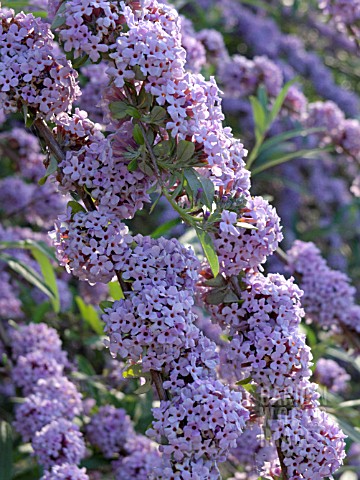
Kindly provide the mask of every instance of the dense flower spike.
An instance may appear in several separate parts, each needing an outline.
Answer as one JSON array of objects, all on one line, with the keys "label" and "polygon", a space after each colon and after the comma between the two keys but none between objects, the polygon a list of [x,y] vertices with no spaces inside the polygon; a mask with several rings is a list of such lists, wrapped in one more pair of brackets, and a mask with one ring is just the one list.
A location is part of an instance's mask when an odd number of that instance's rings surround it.
[{"label": "dense flower spike", "polygon": [[[163,435],[168,443],[160,447],[165,461],[165,468],[156,473],[156,478],[162,479],[177,478],[201,478],[218,478],[217,462],[225,461],[227,450],[231,447],[235,446],[235,442],[249,415],[248,411],[241,405],[242,398],[240,392],[232,392],[218,381],[204,381],[200,383],[195,382],[185,387],[169,402],[163,402],[159,409],[154,411],[155,421],[152,428],[148,433],[160,442]],[[166,462],[171,458],[173,462],[173,469],[166,468]]]},{"label": "dense flower spike", "polygon": [[0,49],[1,57],[0,96],[5,114],[24,108],[25,114],[28,108],[30,113],[40,112],[46,119],[51,119],[57,114],[71,109],[72,104],[79,95],[80,91],[77,82],[77,73],[66,59],[65,55],[61,54],[55,46],[53,40],[53,36],[48,26],[39,19],[34,18],[31,14],[27,15],[20,13],[16,15],[13,10],[0,9],[1,28],[0,35],[1,45]]},{"label": "dense flower spike", "polygon": [[46,468],[50,468],[54,465],[60,465],[66,463],[77,465],[85,454],[85,446],[84,441],[78,426],[65,419],[59,419],[51,422],[41,429],[35,436],[32,441],[32,445],[34,452],[38,459],[40,464]]},{"label": "dense flower spike", "polygon": [[105,458],[112,458],[125,450],[125,444],[129,437],[135,435],[130,418],[123,409],[117,409],[111,405],[107,405],[100,408],[98,412],[92,417],[90,422],[87,426],[86,432],[88,440],[102,452]]},{"label": "dense flower spike", "polygon": [[127,452],[126,456],[122,456],[117,460],[112,462],[112,466],[115,478],[115,480],[120,480],[127,478],[134,480],[148,480],[155,469],[159,468],[161,465],[161,458],[155,444],[142,435],[135,435],[128,438],[125,447]]},{"label": "dense flower spike", "polygon": [[289,478],[302,478],[306,479],[321,478],[331,475],[341,466],[345,454],[344,449],[344,435],[337,425],[331,420],[327,414],[319,409],[309,409],[293,408],[285,415],[280,413],[277,419],[272,422],[273,439],[279,443],[284,459]]},{"label": "dense flower spike", "polygon": [[[280,221],[274,208],[269,205],[268,202],[261,197],[249,198],[245,208],[241,211],[240,216],[237,213],[224,210],[221,215],[221,220],[218,233],[214,242],[222,266],[222,270],[228,275],[238,275],[244,268],[256,268],[266,261],[267,256],[271,255],[276,249],[283,237],[281,232]],[[243,223],[248,224],[249,228],[245,225],[237,226],[238,219]]]},{"label": "dense flower spike", "polygon": [[352,328],[355,328],[357,321],[351,326],[351,308],[354,304],[355,289],[350,284],[349,278],[344,273],[330,269],[327,265],[325,260],[321,256],[319,249],[312,243],[296,241],[288,252],[288,268],[293,274],[297,273],[300,277],[300,282],[301,286],[304,291],[303,302],[307,318],[312,321],[318,323],[324,328],[336,331],[340,331],[344,325],[348,325]]},{"label": "dense flower spike", "polygon": [[90,480],[86,473],[85,468],[80,468],[74,465],[64,463],[66,464],[56,465],[52,467],[51,471],[47,471],[41,478],[41,480],[69,480],[67,479],[76,480]]},{"label": "dense flower spike", "polygon": [[101,282],[108,283],[116,274],[113,258],[114,254],[122,257],[129,248],[128,244],[133,240],[128,233],[128,228],[114,217],[105,215],[96,211],[87,213],[81,212],[73,214],[69,210],[66,215],[60,217],[55,226],[56,230],[52,233],[59,261],[70,271],[81,280],[86,280],[91,283]]},{"label": "dense flower spike", "polygon": [[351,378],[344,368],[343,368],[336,362],[334,360],[321,358],[317,361],[316,368],[314,372],[314,377],[317,383],[321,384],[328,388],[331,392],[336,393],[341,393],[347,390],[349,380]]},{"label": "dense flower spike", "polygon": [[16,420],[14,423],[15,428],[22,436],[25,442],[31,440],[35,433],[53,420],[63,418],[71,420],[81,412],[82,406],[81,396],[78,392],[74,384],[65,378],[67,377],[55,376],[46,379],[42,378],[38,381],[31,394],[25,400],[16,410]]}]

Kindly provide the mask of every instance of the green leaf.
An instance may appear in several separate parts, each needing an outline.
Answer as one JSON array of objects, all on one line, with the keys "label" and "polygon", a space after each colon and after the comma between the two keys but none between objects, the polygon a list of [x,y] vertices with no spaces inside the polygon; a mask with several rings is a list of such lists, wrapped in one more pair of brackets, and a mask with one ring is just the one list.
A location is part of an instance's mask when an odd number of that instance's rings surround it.
[{"label": "green leaf", "polygon": [[195,228],[198,237],[210,266],[212,273],[215,278],[219,273],[219,262],[217,254],[212,240],[209,234],[205,231],[198,228]]},{"label": "green leaf", "polygon": [[195,144],[192,142],[187,141],[183,140],[180,140],[177,146],[177,149],[176,154],[177,158],[176,162],[179,164],[186,164],[187,161],[194,155],[195,149]]},{"label": "green leaf", "polygon": [[115,300],[120,300],[125,298],[121,287],[118,281],[114,281],[109,283],[108,284],[109,290],[111,297]]},{"label": "green leaf", "polygon": [[95,370],[91,364],[88,359],[81,355],[76,355],[76,359],[79,369],[79,371],[85,374],[90,376],[94,376],[96,375],[96,371]]},{"label": "green leaf", "polygon": [[139,145],[143,145],[145,142],[140,126],[137,124],[136,124],[133,129],[133,137],[137,144]]},{"label": "green leaf", "polygon": [[27,282],[36,287],[44,293],[51,299],[54,300],[55,298],[53,291],[49,288],[37,272],[33,269],[25,264],[14,257],[5,253],[0,253],[0,260],[4,261],[13,271],[23,277]]},{"label": "green leaf", "polygon": [[252,381],[252,377],[250,377],[252,376],[248,377],[240,381],[236,382],[236,385],[241,385],[243,386],[248,384]]},{"label": "green leaf", "polygon": [[105,301],[100,302],[99,306],[104,313],[106,309],[112,308],[112,307],[114,303],[115,302],[105,300]]},{"label": "green leaf", "polygon": [[269,103],[267,91],[264,85],[260,85],[257,92],[257,97],[263,109],[266,114],[268,113],[268,103]]},{"label": "green leaf", "polygon": [[148,117],[147,122],[152,124],[159,125],[163,125],[167,117],[167,113],[165,109],[164,108],[159,106],[155,106],[151,111],[149,116]]},{"label": "green leaf", "polygon": [[259,153],[260,154],[269,148],[284,142],[287,140],[301,136],[303,137],[314,133],[323,132],[325,129],[321,127],[315,127],[311,128],[299,128],[284,132],[271,138],[267,140],[262,144],[260,148]]},{"label": "green leaf", "polygon": [[138,109],[135,107],[131,105],[128,105],[126,111],[128,115],[136,119],[140,119],[141,117],[141,115]]},{"label": "green leaf", "polygon": [[45,184],[46,181],[48,177],[56,172],[58,167],[58,163],[56,159],[52,154],[50,157],[50,161],[44,176],[38,181],[38,184],[41,185]]},{"label": "green leaf", "polygon": [[81,316],[85,322],[87,322],[89,326],[93,329],[93,331],[99,335],[104,335],[104,324],[100,318],[98,313],[94,306],[85,303],[81,297],[77,296],[76,295],[75,300],[80,312]]},{"label": "green leaf", "polygon": [[31,250],[32,255],[38,263],[40,267],[44,280],[44,281],[48,288],[52,291],[53,295],[50,299],[54,310],[57,314],[60,310],[60,300],[56,278],[55,272],[53,266],[50,261],[47,255],[41,250],[35,246]]},{"label": "green leaf", "polygon": [[186,168],[183,172],[186,181],[192,193],[192,199],[199,198],[207,208],[211,211],[214,199],[215,191],[214,185],[211,180],[201,175],[193,168]]},{"label": "green leaf", "polygon": [[318,154],[331,151],[334,147],[328,147],[324,148],[312,149],[301,150],[280,155],[279,157],[272,160],[252,170],[252,176],[257,174],[270,168],[286,162],[295,158],[308,158]]},{"label": "green leaf", "polygon": [[0,480],[12,480],[13,465],[12,464],[12,452],[13,448],[12,433],[12,429],[9,423],[4,421],[0,421]]},{"label": "green leaf", "polygon": [[355,442],[360,443],[360,432],[358,428],[354,427],[341,418],[337,416],[330,415],[339,425],[345,434]]},{"label": "green leaf", "polygon": [[60,6],[53,21],[51,25],[51,29],[54,30],[62,26],[66,21],[65,13],[66,9],[66,2],[64,1]]},{"label": "green leaf", "polygon": [[215,288],[210,291],[206,294],[206,303],[210,305],[218,305],[224,303],[224,299],[227,293],[227,287],[222,287],[224,288]]},{"label": "green leaf", "polygon": [[82,205],[75,201],[69,201],[66,206],[71,208],[72,215],[74,215],[79,212],[86,212],[85,208]]},{"label": "green leaf", "polygon": [[282,107],[288,92],[290,88],[298,79],[295,77],[295,78],[286,83],[280,92],[275,100],[269,116],[269,125],[276,119]]},{"label": "green leaf", "polygon": [[255,126],[255,136],[257,141],[259,141],[266,131],[268,127],[267,114],[262,105],[256,97],[250,95],[250,101],[252,108],[253,115]]},{"label": "green leaf", "polygon": [[109,106],[110,111],[114,119],[122,119],[129,115],[128,110],[129,104],[123,101],[116,101],[110,103]]},{"label": "green leaf", "polygon": [[181,219],[178,217],[176,218],[168,221],[158,227],[152,232],[151,237],[152,238],[156,239],[161,237],[168,233],[171,229],[181,223]]},{"label": "green leaf", "polygon": [[139,394],[144,394],[148,392],[152,389],[151,377],[150,374],[144,374],[142,375],[146,375],[145,378],[146,380],[144,384],[139,386],[134,392],[134,394],[141,395]]},{"label": "green leaf", "polygon": [[122,373],[122,374],[124,378],[138,378],[142,376],[143,376],[142,369],[142,365],[140,364],[133,364],[124,369]]},{"label": "green leaf", "polygon": [[135,159],[131,160],[127,167],[128,171],[131,172],[135,171],[137,170],[139,165],[138,164],[138,160],[137,158],[133,158]]}]

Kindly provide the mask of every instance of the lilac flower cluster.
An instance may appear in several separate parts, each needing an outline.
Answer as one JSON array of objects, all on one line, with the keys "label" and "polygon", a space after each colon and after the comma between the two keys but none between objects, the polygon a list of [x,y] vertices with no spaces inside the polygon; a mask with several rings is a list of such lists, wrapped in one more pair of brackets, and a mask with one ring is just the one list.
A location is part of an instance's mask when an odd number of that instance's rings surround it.
[{"label": "lilac flower cluster", "polygon": [[359,330],[358,317],[356,316],[357,308],[355,304],[355,289],[350,285],[350,281],[346,274],[332,269],[327,266],[326,262],[322,257],[319,249],[313,243],[307,242],[295,241],[291,249],[287,251],[288,257],[288,268],[290,272],[299,276],[301,286],[304,292],[303,303],[307,319],[317,323],[322,327],[337,332],[343,332],[347,329],[358,332]]},{"label": "lilac flower cluster", "polygon": [[172,361],[180,357],[182,349],[192,348],[197,330],[193,324],[194,316],[192,312],[193,300],[192,294],[197,276],[198,260],[192,253],[175,240],[168,240],[164,239],[154,240],[146,237],[138,236],[133,238],[136,244],[135,248],[124,253],[123,257],[118,259],[117,268],[123,272],[122,276],[125,281],[131,281],[133,291],[124,300],[116,301],[112,307],[106,310],[103,319],[106,325],[105,330],[110,336],[109,348],[113,355],[119,354],[124,358],[129,357],[133,362],[137,362],[141,357],[143,369],[147,371],[152,369],[161,370]]},{"label": "lilac flower cluster", "polygon": [[12,377],[15,384],[23,388],[23,392],[27,397],[24,402],[17,407],[14,425],[25,441],[31,440],[34,454],[47,471],[41,480],[60,480],[71,472],[81,480],[88,480],[84,470],[76,467],[85,454],[85,444],[78,426],[71,421],[82,412],[82,399],[74,384],[63,375],[64,368],[67,364],[66,354],[61,348],[61,342],[55,330],[42,323],[36,324],[31,324],[10,331],[12,353],[15,365],[12,371]]},{"label": "lilac flower cluster", "polygon": [[237,226],[239,215],[234,212],[223,210],[221,216],[221,221],[219,226],[219,230],[215,237],[214,244],[217,251],[223,272],[230,276],[237,276],[244,268],[256,268],[266,261],[267,256],[271,255],[277,248],[283,237],[281,232],[280,221],[275,209],[265,200],[261,197],[254,197],[249,199],[244,209],[240,211],[240,220],[250,227],[245,229],[243,225]]},{"label": "lilac flower cluster", "polygon": [[57,114],[70,109],[75,99],[79,96],[80,92],[77,82],[77,73],[71,66],[64,55],[58,52],[53,43],[53,36],[47,24],[29,14],[20,13],[15,15],[14,10],[0,9],[0,16],[1,23],[0,38],[1,66],[0,86],[1,90],[0,97],[4,113],[10,113],[22,108],[31,109],[40,113],[47,119],[51,119]]},{"label": "lilac flower cluster", "polygon": [[81,280],[86,280],[91,283],[101,282],[106,283],[110,282],[116,273],[116,258],[121,258],[129,248],[132,238],[128,233],[128,228],[113,216],[107,216],[97,211],[87,213],[82,211],[74,214],[69,209],[67,214],[60,217],[55,225],[55,230],[52,234],[57,256],[61,264]]},{"label": "lilac flower cluster", "polygon": [[130,418],[123,409],[113,407],[112,405],[108,405],[100,407],[98,412],[92,416],[91,420],[86,429],[86,435],[90,443],[95,446],[101,451],[105,458],[112,458],[117,454],[121,453],[125,449],[125,445],[129,437],[135,434]]},{"label": "lilac flower cluster", "polygon": [[314,373],[314,377],[317,383],[323,385],[329,389],[333,393],[342,393],[346,391],[348,386],[348,383],[351,377],[350,376],[343,367],[340,366],[336,361],[329,359],[320,358],[316,364],[316,368]]},{"label": "lilac flower cluster", "polygon": [[344,447],[344,434],[329,416],[318,408],[300,407],[294,407],[286,414],[281,413],[276,420],[271,421],[273,439],[279,445],[284,456],[284,462],[289,478],[302,478],[306,479],[317,478],[322,478],[330,475],[340,467],[345,456]]},{"label": "lilac flower cluster", "polygon": [[66,155],[63,161],[59,164],[62,174],[60,179],[61,191],[76,190],[76,187],[84,187],[90,192],[101,212],[113,214],[121,218],[132,218],[137,210],[142,210],[144,203],[150,202],[150,198],[147,192],[153,180],[140,171],[130,172],[128,168],[130,160],[126,158],[126,150],[136,146],[132,136],[132,126],[130,122],[125,123],[113,134],[106,138],[100,131],[100,127],[89,120],[86,112],[77,109],[71,117],[66,114],[58,115],[55,121],[57,125],[54,132],[60,144],[64,146]]},{"label": "lilac flower cluster", "polygon": [[134,435],[127,439],[126,446],[127,454],[112,462],[113,472],[116,480],[123,480],[125,477],[133,480],[148,480],[151,476],[154,470],[161,466],[161,458],[155,444],[142,435]]},{"label": "lilac flower cluster", "polygon": [[[122,30],[123,21],[119,7],[118,2],[103,0],[100,2],[94,2],[90,0],[73,0],[66,2],[55,0],[49,0],[49,9],[53,12],[58,11],[57,15],[61,20],[61,24],[58,29],[60,39],[63,43],[65,52],[73,51],[75,59],[85,53],[94,63],[98,60],[102,54],[108,52],[109,47],[115,40]],[[61,11],[58,10],[61,4]]]},{"label": "lilac flower cluster", "polygon": [[136,433],[130,418],[122,408],[116,408],[110,405],[100,407],[97,413],[93,415],[86,429],[87,440],[94,446],[101,451],[105,458],[112,459],[117,458],[110,463],[116,480],[127,478],[134,480],[148,480],[155,467],[160,467],[161,459],[156,444],[152,442],[147,438],[142,435]]},{"label": "lilac flower cluster", "polygon": [[[215,463],[225,461],[227,450],[235,445],[238,432],[242,430],[248,417],[248,413],[241,405],[242,395],[238,392],[232,391],[217,381],[203,381],[192,383],[184,387],[175,398],[168,402],[162,402],[159,409],[154,410],[155,421],[151,430],[147,433],[153,435],[160,442],[163,435],[167,438],[168,444],[159,447],[164,456],[172,458],[182,478],[202,478],[215,479],[219,478],[219,472]],[[162,468],[155,472],[155,479],[167,479],[172,478],[173,472],[171,468]]]}]

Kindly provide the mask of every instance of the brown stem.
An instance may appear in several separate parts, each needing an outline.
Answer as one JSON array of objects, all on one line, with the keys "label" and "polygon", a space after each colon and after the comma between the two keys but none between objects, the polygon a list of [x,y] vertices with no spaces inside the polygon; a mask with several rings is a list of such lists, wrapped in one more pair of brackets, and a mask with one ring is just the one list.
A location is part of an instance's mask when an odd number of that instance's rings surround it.
[{"label": "brown stem", "polygon": [[150,370],[151,375],[152,379],[152,383],[154,384],[158,394],[159,398],[161,401],[165,401],[169,400],[168,392],[164,389],[163,384],[162,374],[159,372],[154,370]]},{"label": "brown stem", "polygon": [[278,247],[275,252],[275,253],[281,261],[282,261],[286,264],[289,264],[289,260],[287,254],[279,247]]},{"label": "brown stem", "polygon": [[279,459],[282,472],[282,480],[288,480],[289,478],[286,465],[284,463],[284,456],[281,449],[281,445],[279,441],[275,441],[277,452]]}]

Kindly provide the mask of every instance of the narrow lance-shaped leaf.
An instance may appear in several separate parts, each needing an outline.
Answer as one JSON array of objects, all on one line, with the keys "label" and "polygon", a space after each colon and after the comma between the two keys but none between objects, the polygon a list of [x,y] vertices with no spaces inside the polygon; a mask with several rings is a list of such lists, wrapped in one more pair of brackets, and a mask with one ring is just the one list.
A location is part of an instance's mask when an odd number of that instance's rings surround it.
[{"label": "narrow lance-shaped leaf", "polygon": [[48,288],[52,291],[53,295],[50,299],[55,312],[58,313],[60,310],[60,299],[54,269],[48,257],[41,250],[34,246],[31,250],[32,255],[38,263],[40,267],[44,280],[44,281]]},{"label": "narrow lance-shaped leaf", "polygon": [[217,254],[212,240],[210,236],[206,231],[196,228],[196,232],[206,257],[208,261],[212,272],[215,278],[219,273],[219,262]]},{"label": "narrow lance-shaped leaf", "polygon": [[267,116],[266,112],[261,104],[257,98],[253,96],[250,96],[250,100],[254,119],[255,127],[255,137],[258,142],[262,136],[266,131],[268,126],[267,121]]},{"label": "narrow lance-shaped leaf", "polygon": [[24,278],[28,282],[34,286],[38,288],[44,293],[51,299],[54,300],[55,297],[53,292],[45,283],[36,271],[14,257],[5,253],[0,253],[0,260],[4,261],[12,270]]},{"label": "narrow lance-shaped leaf", "polygon": [[281,90],[274,102],[272,109],[271,109],[269,121],[270,121],[269,126],[275,120],[279,113],[282,107],[288,92],[290,88],[297,80],[296,76],[295,78],[286,83],[282,89]]},{"label": "narrow lance-shaped leaf", "polygon": [[75,300],[77,305],[80,311],[82,317],[89,325],[93,330],[93,331],[99,335],[103,335],[104,331],[104,323],[100,320],[99,315],[95,308],[91,305],[85,304],[81,297],[77,296],[76,295]]}]

